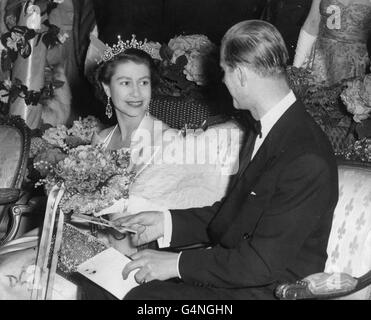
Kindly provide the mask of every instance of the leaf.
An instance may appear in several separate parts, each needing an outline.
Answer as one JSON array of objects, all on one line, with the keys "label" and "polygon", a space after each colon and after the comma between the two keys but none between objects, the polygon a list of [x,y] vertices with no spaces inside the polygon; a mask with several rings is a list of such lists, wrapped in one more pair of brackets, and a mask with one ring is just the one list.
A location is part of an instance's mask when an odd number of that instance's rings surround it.
[{"label": "leaf", "polygon": [[30,40],[36,37],[37,33],[34,31],[36,30],[30,29],[27,28],[27,30],[25,30],[24,37],[26,41]]},{"label": "leaf", "polygon": [[1,68],[3,72],[11,71],[12,67],[13,60],[12,59],[10,54],[8,53],[11,53],[4,50],[2,53],[1,60]]},{"label": "leaf", "polygon": [[27,58],[31,55],[32,49],[29,43],[27,41],[20,49],[20,55],[25,59]]},{"label": "leaf", "polygon": [[40,42],[40,41],[42,38],[43,33],[39,33],[37,37],[37,40],[35,45],[38,46]]}]

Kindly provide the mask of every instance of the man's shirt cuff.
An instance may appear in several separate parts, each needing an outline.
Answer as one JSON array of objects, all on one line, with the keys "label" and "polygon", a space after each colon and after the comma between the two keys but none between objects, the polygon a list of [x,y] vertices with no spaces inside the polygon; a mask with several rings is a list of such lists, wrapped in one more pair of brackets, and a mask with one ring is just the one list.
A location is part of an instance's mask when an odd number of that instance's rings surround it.
[{"label": "man's shirt cuff", "polygon": [[177,270],[178,278],[182,279],[181,278],[181,276],[179,270],[179,265],[180,257],[182,253],[181,251],[178,255],[177,262]]},{"label": "man's shirt cuff", "polygon": [[171,214],[169,210],[167,210],[163,212],[164,216],[164,236],[158,239],[157,240],[159,248],[163,248],[171,246],[170,245],[172,234],[172,221]]}]

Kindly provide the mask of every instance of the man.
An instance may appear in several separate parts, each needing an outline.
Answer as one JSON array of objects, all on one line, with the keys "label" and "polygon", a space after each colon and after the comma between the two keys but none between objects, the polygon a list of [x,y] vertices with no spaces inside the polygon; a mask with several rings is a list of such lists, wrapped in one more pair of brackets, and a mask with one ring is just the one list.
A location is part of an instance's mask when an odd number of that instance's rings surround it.
[{"label": "man", "polygon": [[250,111],[253,117],[261,122],[262,134],[258,137],[252,132],[247,132],[246,144],[242,147],[238,172],[232,180],[227,195],[220,201],[209,207],[163,212],[147,212],[122,218],[117,221],[117,225],[128,225],[139,232],[131,238],[134,244],[140,245],[157,239],[162,246],[176,247],[198,243],[208,243],[210,247],[187,250],[180,252],[146,250],[137,252],[122,272],[125,279],[131,271],[135,273],[135,278],[141,285],[133,289],[127,294],[126,299],[274,299],[274,288],[281,282],[297,280],[310,274],[323,271],[327,256],[326,249],[334,210],[338,197],[338,185],[337,168],[331,147],[325,135],[306,112],[301,102],[297,101],[287,83],[285,68],[288,55],[283,39],[277,30],[269,23],[259,20],[251,20],[238,23],[227,32],[222,41],[221,52],[221,65],[225,73],[224,81],[234,99],[234,108]]}]

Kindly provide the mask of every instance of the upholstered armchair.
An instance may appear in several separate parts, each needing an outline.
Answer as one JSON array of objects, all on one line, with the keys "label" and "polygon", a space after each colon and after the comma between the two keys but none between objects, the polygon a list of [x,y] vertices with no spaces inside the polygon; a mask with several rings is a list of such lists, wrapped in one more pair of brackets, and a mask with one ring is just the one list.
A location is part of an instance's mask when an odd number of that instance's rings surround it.
[{"label": "upholstered armchair", "polygon": [[371,163],[364,163],[339,161],[338,167],[339,173],[339,200],[334,215],[327,251],[328,257],[324,272],[309,276],[295,283],[280,284],[276,289],[277,298],[289,300],[304,299],[371,299],[371,174]]},{"label": "upholstered armchair", "polygon": [[0,211],[0,247],[11,240],[15,238],[19,229],[22,215],[27,212],[31,212],[33,208],[32,201],[29,202],[30,195],[22,190],[22,185],[25,176],[30,146],[30,133],[28,128],[25,124],[24,120],[17,116],[9,116],[11,117],[0,118]]}]

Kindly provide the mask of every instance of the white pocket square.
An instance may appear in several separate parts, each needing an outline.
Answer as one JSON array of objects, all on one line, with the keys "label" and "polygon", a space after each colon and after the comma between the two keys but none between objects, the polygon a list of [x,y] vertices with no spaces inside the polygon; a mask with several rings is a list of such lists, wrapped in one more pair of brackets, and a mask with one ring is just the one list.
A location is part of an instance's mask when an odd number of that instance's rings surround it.
[{"label": "white pocket square", "polygon": [[256,194],[253,190],[250,194],[254,196],[256,196]]}]

